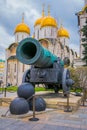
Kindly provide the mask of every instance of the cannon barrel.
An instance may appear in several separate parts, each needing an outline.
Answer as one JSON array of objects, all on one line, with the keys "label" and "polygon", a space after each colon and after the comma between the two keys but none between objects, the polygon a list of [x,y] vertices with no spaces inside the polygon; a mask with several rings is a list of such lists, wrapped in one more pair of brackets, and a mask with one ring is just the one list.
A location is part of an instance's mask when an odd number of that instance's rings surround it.
[{"label": "cannon barrel", "polygon": [[22,40],[19,44],[16,51],[16,56],[19,61],[25,64],[31,65],[35,65],[34,66],[42,68],[51,67],[55,61],[57,61],[58,58],[49,51],[43,47],[41,45],[36,39],[32,38],[27,38],[23,40]]}]

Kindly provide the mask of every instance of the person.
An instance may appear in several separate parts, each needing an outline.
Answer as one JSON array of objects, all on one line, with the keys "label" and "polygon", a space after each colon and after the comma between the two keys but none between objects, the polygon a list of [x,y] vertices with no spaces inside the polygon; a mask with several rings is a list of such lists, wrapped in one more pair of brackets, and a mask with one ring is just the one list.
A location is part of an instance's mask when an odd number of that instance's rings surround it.
[{"label": "person", "polygon": [[11,86],[11,84],[9,83],[7,83],[7,87]]},{"label": "person", "polygon": [[1,84],[4,82],[1,80],[0,80],[0,86],[1,88]]}]

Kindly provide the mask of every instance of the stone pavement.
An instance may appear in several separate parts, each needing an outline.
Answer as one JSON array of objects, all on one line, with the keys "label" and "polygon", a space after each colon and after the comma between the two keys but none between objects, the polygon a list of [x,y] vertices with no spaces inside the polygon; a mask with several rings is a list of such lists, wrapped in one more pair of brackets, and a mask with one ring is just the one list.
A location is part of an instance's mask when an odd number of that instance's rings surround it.
[{"label": "stone pavement", "polygon": [[46,111],[42,113],[38,113],[35,117],[39,119],[39,121],[32,121],[28,120],[33,117],[31,116],[23,118],[17,118],[16,116],[14,117],[2,117],[1,115],[6,113],[5,112],[8,110],[8,107],[4,107],[0,106],[0,126],[0,130],[20,130],[18,129],[23,130],[87,130],[87,101],[84,107],[82,106],[79,107],[78,111],[74,112],[65,112],[62,110],[53,109],[53,110]]},{"label": "stone pavement", "polygon": [[[33,117],[31,116],[32,117],[18,118],[13,117],[15,118],[0,117],[0,130],[20,130],[18,129],[25,130],[87,130],[87,108],[86,106],[84,107],[80,107],[79,110],[73,113],[66,113],[62,111],[58,110],[54,110],[47,112],[45,112],[41,114],[36,115],[36,118],[40,119],[38,120],[40,121],[32,121],[28,120]],[[0,107],[0,114],[6,111],[6,108]]]}]

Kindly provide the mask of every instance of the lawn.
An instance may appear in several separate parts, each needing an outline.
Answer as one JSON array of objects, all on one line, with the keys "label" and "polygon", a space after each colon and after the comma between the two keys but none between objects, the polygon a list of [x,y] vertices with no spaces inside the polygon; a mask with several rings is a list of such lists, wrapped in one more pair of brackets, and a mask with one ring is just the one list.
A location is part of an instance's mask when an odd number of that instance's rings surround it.
[{"label": "lawn", "polygon": [[[35,92],[44,91],[53,91],[53,89],[47,89],[43,87],[35,87]],[[18,88],[17,86],[16,86],[10,86],[6,88],[6,91],[13,92],[11,91],[16,92]],[[5,88],[0,88],[0,92],[1,91],[3,90],[4,92]]]},{"label": "lawn", "polygon": [[[44,91],[55,91],[52,89],[47,89],[43,87],[35,87],[35,92]],[[16,92],[18,88],[17,86],[9,86],[11,87],[7,87],[6,90],[7,91],[12,92]],[[80,88],[74,89],[72,87],[71,92],[82,92],[82,88],[81,90]],[[0,88],[0,91],[4,91],[6,89],[4,88]],[[60,91],[62,92],[62,88]]]}]

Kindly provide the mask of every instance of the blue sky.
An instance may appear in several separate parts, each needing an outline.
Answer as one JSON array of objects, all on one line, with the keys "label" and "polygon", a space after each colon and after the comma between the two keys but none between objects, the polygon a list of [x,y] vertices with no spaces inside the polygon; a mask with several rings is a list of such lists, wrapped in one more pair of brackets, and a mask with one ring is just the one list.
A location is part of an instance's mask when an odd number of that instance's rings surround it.
[{"label": "blue sky", "polygon": [[78,30],[77,17],[75,14],[81,10],[84,6],[84,0],[48,0],[0,0],[0,59],[3,58],[5,58],[5,50],[11,43],[15,42],[14,34],[14,30],[17,24],[19,24],[21,21],[23,11],[25,15],[25,22],[30,28],[31,32],[31,36],[32,36],[34,29],[33,27],[36,20],[41,17],[42,9],[42,5],[45,4],[45,14],[47,15],[48,4],[49,6],[50,4],[50,8],[51,16],[53,17],[57,20],[58,24],[59,27],[62,21],[64,27],[69,31],[70,35],[69,46],[76,51],[79,52],[79,37]]}]

